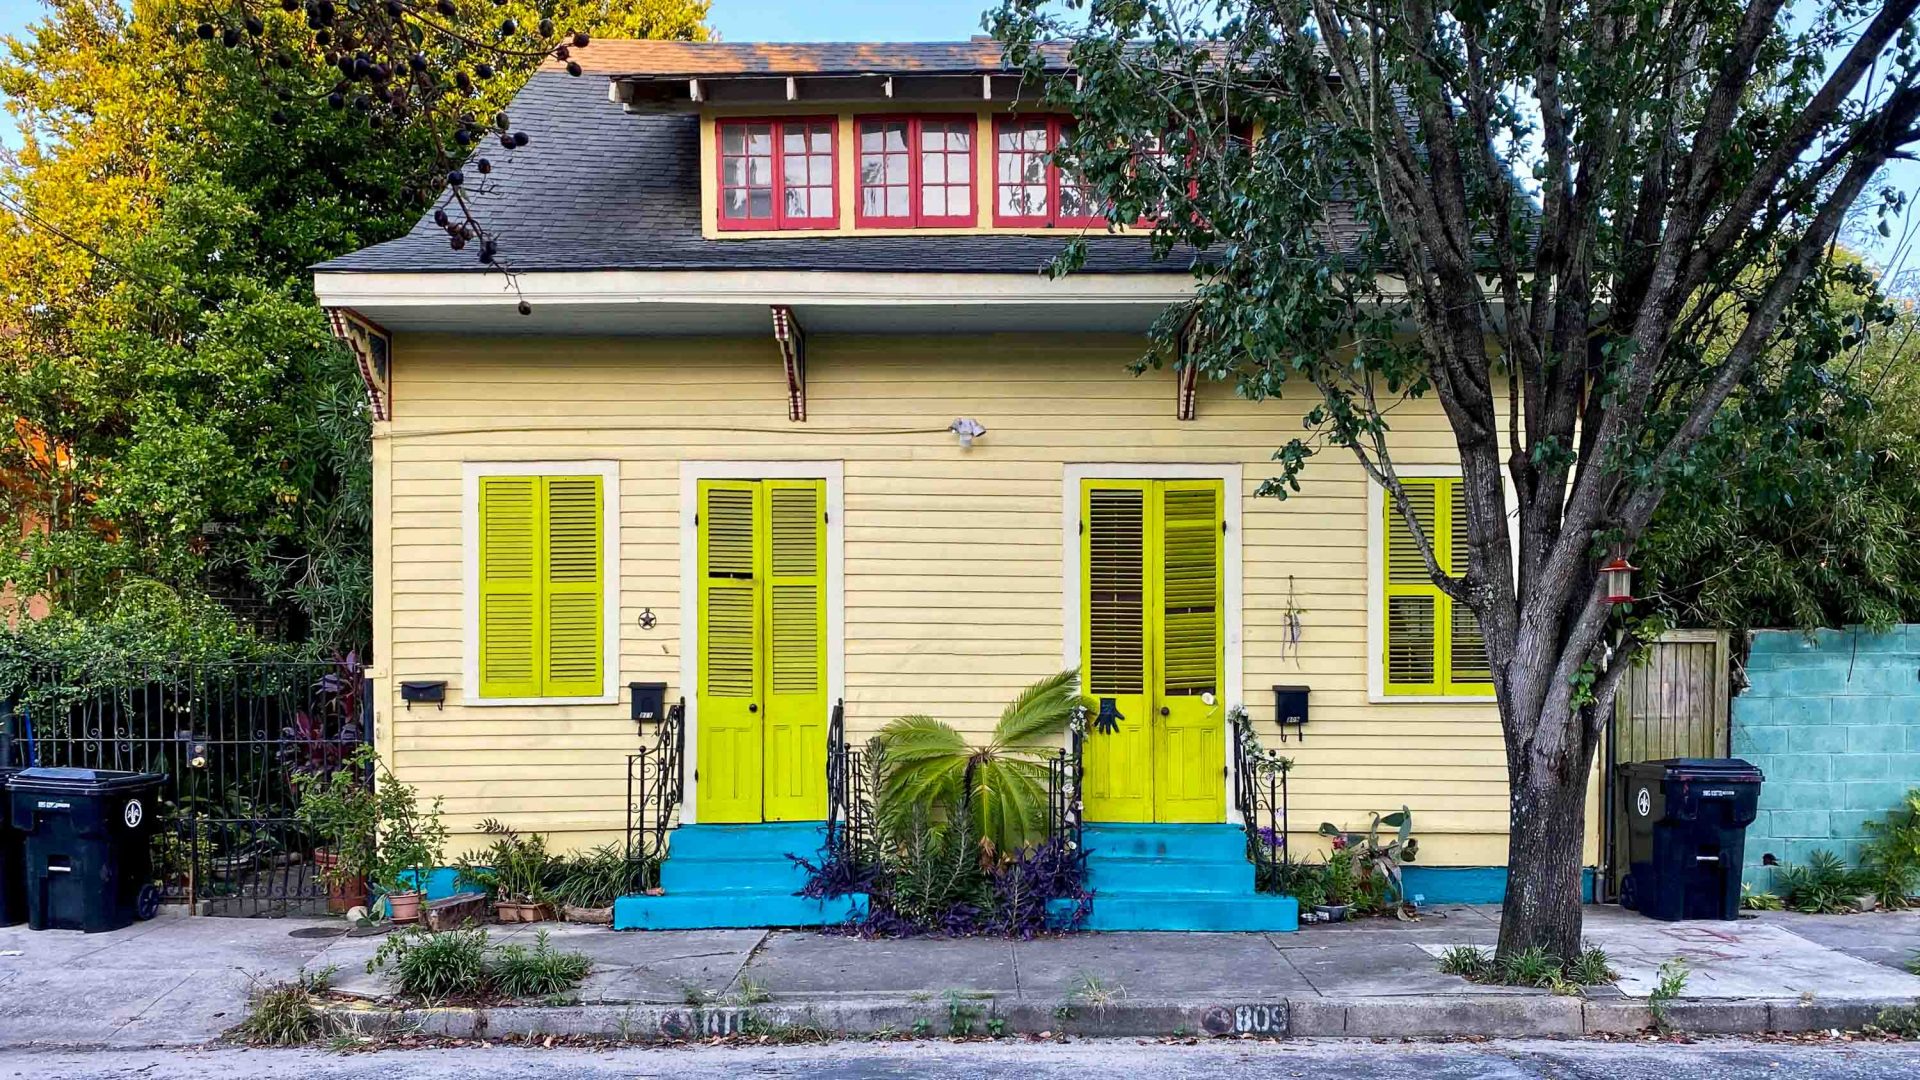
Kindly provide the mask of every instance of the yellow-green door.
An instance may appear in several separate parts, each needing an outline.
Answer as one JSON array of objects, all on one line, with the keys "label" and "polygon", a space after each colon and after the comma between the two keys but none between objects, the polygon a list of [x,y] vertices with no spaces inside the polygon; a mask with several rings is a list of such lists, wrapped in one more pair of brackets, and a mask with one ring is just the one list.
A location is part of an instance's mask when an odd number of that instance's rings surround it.
[{"label": "yellow-green door", "polygon": [[1090,820],[1129,822],[1218,822],[1225,816],[1223,665],[1222,484],[1218,481],[1102,480],[1086,482],[1082,490],[1083,674],[1097,720],[1085,748],[1085,813]]},{"label": "yellow-green door", "polygon": [[697,705],[696,776],[699,821],[716,823],[823,819],[826,813],[825,748],[827,716],[824,482],[820,481],[713,480],[700,482],[698,511],[700,664]]}]

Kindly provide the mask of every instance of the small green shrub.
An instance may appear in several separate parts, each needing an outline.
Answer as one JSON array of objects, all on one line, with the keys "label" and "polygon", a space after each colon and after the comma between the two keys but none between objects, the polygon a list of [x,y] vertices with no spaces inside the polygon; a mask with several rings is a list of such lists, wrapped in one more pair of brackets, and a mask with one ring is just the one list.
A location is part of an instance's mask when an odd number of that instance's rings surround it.
[{"label": "small green shrub", "polygon": [[1751,885],[1743,885],[1742,889],[1741,906],[1743,910],[1764,911],[1778,911],[1784,909],[1785,903],[1781,897],[1771,891],[1753,891]]},{"label": "small green shrub", "polygon": [[1781,873],[1777,882],[1787,907],[1797,912],[1826,914],[1843,913],[1855,910],[1859,897],[1870,890],[1870,884],[1861,873],[1846,866],[1839,856],[1828,850],[1813,851],[1805,863],[1788,867]]},{"label": "small green shrub", "polygon": [[559,858],[548,850],[546,836],[537,832],[523,835],[505,823],[489,817],[481,822],[481,832],[494,838],[486,849],[461,856],[454,864],[458,886],[485,892],[491,900],[510,903],[548,903],[552,899],[550,889],[558,883],[562,870]]},{"label": "small green shrub", "polygon": [[1900,806],[1889,812],[1883,821],[1865,823],[1869,838],[1862,848],[1861,861],[1866,882],[1880,906],[1897,909],[1913,906],[1920,887],[1920,787],[1907,792]]},{"label": "small green shrub", "polygon": [[1649,996],[1649,1007],[1656,1028],[1664,1033],[1671,1029],[1667,1008],[1670,1002],[1684,994],[1689,974],[1688,966],[1682,958],[1674,957],[1662,963],[1657,973],[1658,981]]},{"label": "small green shrub", "polygon": [[1565,965],[1560,958],[1547,952],[1543,946],[1536,945],[1497,961],[1499,980],[1506,985],[1518,986],[1547,987],[1554,979],[1562,977]]},{"label": "small green shrub", "polygon": [[313,1042],[327,1031],[326,1017],[317,1006],[315,996],[328,990],[334,969],[330,967],[312,972],[301,972],[295,979],[277,982],[255,989],[249,998],[247,1017],[233,1030],[233,1035],[248,1044],[260,1046],[295,1046]]},{"label": "small green shrub", "polygon": [[1439,957],[1439,968],[1444,973],[1459,976],[1475,982],[1484,982],[1495,970],[1492,955],[1484,949],[1467,944],[1448,947]]},{"label": "small green shrub", "polygon": [[1575,984],[1585,986],[1610,984],[1618,980],[1619,974],[1610,966],[1610,959],[1603,949],[1595,946],[1584,947],[1576,959],[1566,966],[1566,977]]},{"label": "small green shrub", "polygon": [[518,999],[543,998],[574,989],[592,972],[592,962],[583,954],[552,949],[547,931],[538,931],[533,948],[515,944],[502,945],[485,963],[485,975],[493,990],[502,996]]},{"label": "small green shrub", "polygon": [[483,996],[487,988],[485,961],[489,935],[484,928],[472,927],[435,933],[420,929],[395,932],[386,938],[366,966],[369,973],[391,968],[395,988],[405,997],[432,1000]]},{"label": "small green shrub", "polygon": [[1895,1037],[1908,1040],[1920,1040],[1920,1000],[1911,1005],[1886,1007],[1878,1013],[1874,1022],[1865,1029],[1870,1034]]},{"label": "small green shrub", "polygon": [[937,928],[954,910],[965,906],[982,911],[990,901],[988,876],[980,867],[979,849],[974,840],[969,818],[963,814],[944,824],[933,823],[923,814],[886,827],[891,837],[881,857],[890,906],[900,917],[917,924]]},{"label": "small green shrub", "polygon": [[657,880],[657,869],[641,859],[629,860],[621,844],[607,843],[562,860],[558,870],[558,880],[551,890],[552,899],[559,903],[581,908],[604,908],[612,905],[618,896],[638,894]]}]

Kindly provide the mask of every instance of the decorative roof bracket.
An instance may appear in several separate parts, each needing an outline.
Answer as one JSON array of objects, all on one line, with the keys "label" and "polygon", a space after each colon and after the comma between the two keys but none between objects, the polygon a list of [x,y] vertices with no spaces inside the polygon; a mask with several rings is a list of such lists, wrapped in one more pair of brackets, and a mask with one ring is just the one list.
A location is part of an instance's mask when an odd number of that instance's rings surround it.
[{"label": "decorative roof bracket", "polygon": [[368,398],[372,418],[377,421],[391,420],[390,381],[391,335],[387,330],[350,308],[329,306],[326,310],[333,335],[347,345],[353,354]]},{"label": "decorative roof bracket", "polygon": [[806,418],[806,379],[805,334],[790,306],[774,304],[771,308],[775,341],[781,353],[788,388],[790,421],[803,422]]}]

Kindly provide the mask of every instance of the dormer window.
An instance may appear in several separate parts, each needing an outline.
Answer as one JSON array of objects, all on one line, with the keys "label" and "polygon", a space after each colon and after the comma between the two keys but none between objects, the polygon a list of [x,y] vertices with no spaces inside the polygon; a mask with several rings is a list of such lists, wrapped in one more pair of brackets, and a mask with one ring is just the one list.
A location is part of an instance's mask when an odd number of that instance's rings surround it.
[{"label": "dormer window", "polygon": [[894,117],[861,117],[856,119],[859,152],[856,224],[862,227],[900,228],[923,227],[967,227],[977,223],[974,195],[974,117],[929,115]]},{"label": "dormer window", "polygon": [[832,118],[813,117],[754,120],[724,120],[717,125],[720,169],[718,224],[721,229],[824,229],[838,226],[837,184],[835,179],[836,123]]},{"label": "dormer window", "polygon": [[995,124],[995,225],[1019,227],[1089,226],[1104,224],[1104,218],[1098,213],[1092,193],[1052,162],[1050,155],[1073,133],[1073,121],[1057,117],[1000,117]]}]

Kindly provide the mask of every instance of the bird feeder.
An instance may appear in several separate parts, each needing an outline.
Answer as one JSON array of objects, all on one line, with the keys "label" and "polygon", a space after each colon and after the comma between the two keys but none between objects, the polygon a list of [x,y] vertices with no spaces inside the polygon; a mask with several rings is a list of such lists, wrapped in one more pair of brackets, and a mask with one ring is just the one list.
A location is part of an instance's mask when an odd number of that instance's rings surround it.
[{"label": "bird feeder", "polygon": [[1638,568],[1628,562],[1624,555],[1616,551],[1610,559],[1599,568],[1604,578],[1605,592],[1605,600],[1608,604],[1615,605],[1630,603],[1634,600],[1632,593],[1632,574]]}]

